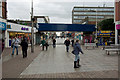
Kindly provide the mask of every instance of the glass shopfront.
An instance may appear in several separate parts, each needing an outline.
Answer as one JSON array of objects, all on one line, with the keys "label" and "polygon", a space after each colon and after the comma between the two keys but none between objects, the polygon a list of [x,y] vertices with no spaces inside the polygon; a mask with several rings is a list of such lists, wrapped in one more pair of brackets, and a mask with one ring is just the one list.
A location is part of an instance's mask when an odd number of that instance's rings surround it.
[{"label": "glass shopfront", "polygon": [[9,32],[9,46],[11,46],[11,40],[15,37],[17,37],[19,40],[21,42],[24,36],[27,40],[28,44],[30,44],[31,37],[31,33],[23,33],[13,32]]}]

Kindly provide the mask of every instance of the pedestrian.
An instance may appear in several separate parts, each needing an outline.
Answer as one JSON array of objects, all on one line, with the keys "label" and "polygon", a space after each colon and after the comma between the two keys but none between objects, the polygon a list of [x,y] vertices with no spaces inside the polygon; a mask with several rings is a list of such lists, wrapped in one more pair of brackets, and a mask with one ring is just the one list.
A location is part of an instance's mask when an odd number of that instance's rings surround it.
[{"label": "pedestrian", "polygon": [[44,38],[43,39],[41,42],[42,46],[42,50],[44,51],[45,44],[46,42]]},{"label": "pedestrian", "polygon": [[96,43],[97,49],[98,47],[98,39],[94,39],[96,40],[94,42]]},{"label": "pedestrian", "polygon": [[16,55],[18,55],[18,48],[20,41],[15,37],[12,41],[13,48],[12,46],[13,50],[12,51],[12,57],[14,55],[14,51],[16,48]]},{"label": "pedestrian", "polygon": [[45,44],[46,48],[46,52],[47,50],[49,45],[47,40]]},{"label": "pedestrian", "polygon": [[4,39],[2,39],[2,52],[3,52],[5,44],[4,41]]},{"label": "pedestrian", "polygon": [[28,43],[27,42],[25,38],[24,37],[21,43],[22,50],[23,58],[26,58],[27,56]]},{"label": "pedestrian", "polygon": [[74,68],[79,68],[81,66],[80,63],[80,58],[79,53],[80,51],[83,55],[84,54],[80,46],[79,40],[76,40],[75,44],[74,45],[74,50],[71,52],[75,55]]},{"label": "pedestrian", "polygon": [[72,44],[72,48],[73,47],[74,41],[74,39],[71,40]]},{"label": "pedestrian", "polygon": [[66,46],[66,51],[69,52],[69,50],[70,40],[67,38],[64,42],[64,43]]},{"label": "pedestrian", "polygon": [[54,37],[53,42],[53,48],[57,47],[56,46],[56,39]]}]

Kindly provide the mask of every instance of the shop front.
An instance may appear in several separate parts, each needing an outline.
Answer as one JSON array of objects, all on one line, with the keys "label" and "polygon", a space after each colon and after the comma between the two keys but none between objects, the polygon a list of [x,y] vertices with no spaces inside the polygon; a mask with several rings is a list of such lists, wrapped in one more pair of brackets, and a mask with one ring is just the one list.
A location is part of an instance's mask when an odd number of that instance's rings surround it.
[{"label": "shop front", "polygon": [[117,35],[118,39],[118,44],[120,44],[120,26],[119,22],[116,26],[117,31],[118,33],[118,37]]},{"label": "shop front", "polygon": [[[8,23],[9,27],[7,27],[7,33],[6,31],[7,39],[7,46],[5,47],[10,47],[11,45],[12,40],[15,36],[16,37],[19,39],[20,43],[24,36],[27,40],[28,44],[31,44],[31,27],[17,24],[12,23]],[[36,39],[35,41],[36,33],[35,35],[36,31],[36,30],[34,27],[34,45],[35,43]]]},{"label": "shop front", "polygon": [[100,46],[105,45],[105,42],[109,43],[106,45],[115,44],[115,31],[98,31],[97,36],[98,36],[99,44]]}]

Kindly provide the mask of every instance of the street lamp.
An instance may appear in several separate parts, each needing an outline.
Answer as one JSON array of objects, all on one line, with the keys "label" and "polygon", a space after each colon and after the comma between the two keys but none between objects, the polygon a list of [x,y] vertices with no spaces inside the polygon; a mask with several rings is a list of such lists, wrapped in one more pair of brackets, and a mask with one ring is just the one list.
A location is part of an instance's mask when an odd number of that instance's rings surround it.
[{"label": "street lamp", "polygon": [[96,10],[96,40],[97,38],[97,8]]},{"label": "street lamp", "polygon": [[31,37],[32,41],[31,46],[31,52],[34,53],[34,28],[33,30],[34,23],[33,10],[33,0],[32,0],[31,9],[31,20],[32,24],[31,33]]},{"label": "street lamp", "polygon": [[93,10],[89,10],[92,12],[96,12],[96,37],[95,37],[97,40],[97,23],[98,25],[97,20],[97,9]]}]

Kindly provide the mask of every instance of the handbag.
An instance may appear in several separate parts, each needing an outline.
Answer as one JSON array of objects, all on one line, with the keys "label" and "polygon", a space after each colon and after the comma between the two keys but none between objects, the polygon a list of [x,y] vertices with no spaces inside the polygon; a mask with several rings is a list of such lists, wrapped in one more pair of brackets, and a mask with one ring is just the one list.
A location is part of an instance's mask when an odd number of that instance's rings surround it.
[{"label": "handbag", "polygon": [[11,44],[12,49],[13,48],[13,44]]},{"label": "handbag", "polygon": [[73,49],[72,54],[75,54]]}]

